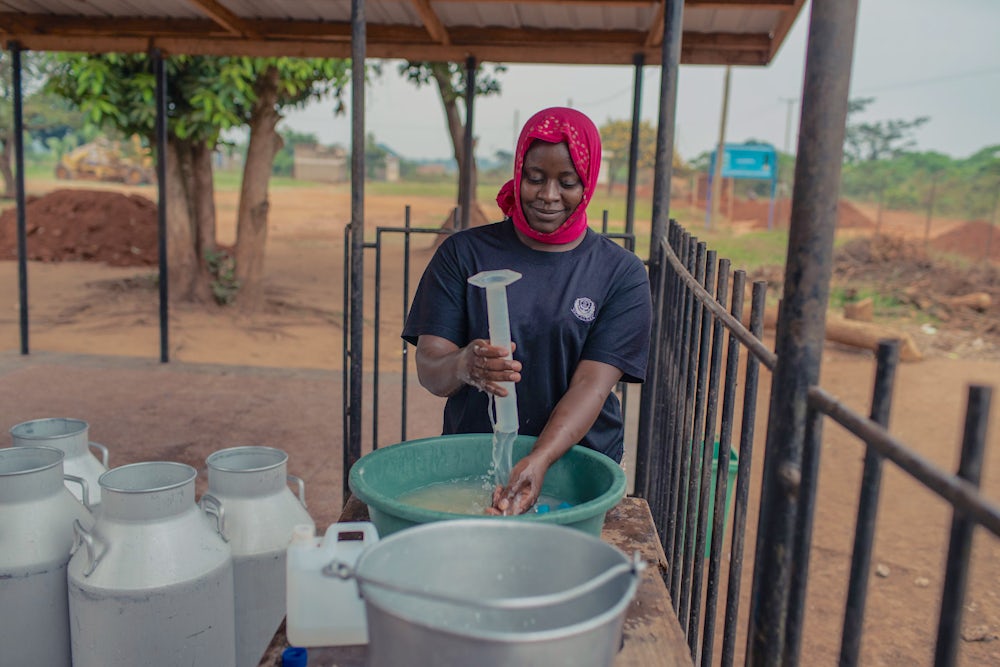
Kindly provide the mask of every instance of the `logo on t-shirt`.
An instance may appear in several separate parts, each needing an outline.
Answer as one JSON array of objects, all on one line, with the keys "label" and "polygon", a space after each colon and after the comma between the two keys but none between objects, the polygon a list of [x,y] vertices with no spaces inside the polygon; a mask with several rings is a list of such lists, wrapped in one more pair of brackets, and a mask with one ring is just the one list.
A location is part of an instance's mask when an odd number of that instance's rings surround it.
[{"label": "logo on t-shirt", "polygon": [[585,297],[581,297],[576,299],[571,310],[574,315],[580,320],[584,322],[592,322],[596,316],[596,305],[592,299]]}]

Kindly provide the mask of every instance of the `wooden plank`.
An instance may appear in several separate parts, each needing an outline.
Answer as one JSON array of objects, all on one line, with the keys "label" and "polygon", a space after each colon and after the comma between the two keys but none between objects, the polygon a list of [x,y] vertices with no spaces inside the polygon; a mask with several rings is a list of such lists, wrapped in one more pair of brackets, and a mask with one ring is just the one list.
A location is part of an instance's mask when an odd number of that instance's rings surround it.
[{"label": "wooden plank", "polygon": [[[690,667],[692,662],[685,639],[674,613],[670,597],[662,577],[669,569],[646,501],[638,498],[625,498],[607,513],[601,539],[629,554],[638,551],[647,564],[635,596],[627,609],[623,632],[623,645],[614,662],[614,667]],[[364,667],[366,657],[366,647],[322,647],[309,649],[309,664],[334,664],[340,667]],[[281,653],[288,644],[283,623],[261,661],[260,667],[273,667],[280,664]],[[338,521],[369,521],[368,507],[352,495],[346,503]]]}]

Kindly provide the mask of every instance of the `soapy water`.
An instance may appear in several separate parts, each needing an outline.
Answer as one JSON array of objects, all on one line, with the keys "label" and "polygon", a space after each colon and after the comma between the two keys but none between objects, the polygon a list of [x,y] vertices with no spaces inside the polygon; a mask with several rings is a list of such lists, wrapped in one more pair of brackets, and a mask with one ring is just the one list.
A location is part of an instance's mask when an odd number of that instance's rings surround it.
[{"label": "soapy water", "polygon": [[[492,505],[493,484],[491,475],[480,475],[429,484],[408,491],[397,498],[402,503],[428,510],[467,515],[483,515]],[[529,512],[538,512],[543,508],[554,510],[568,506],[563,500],[547,494],[540,494],[536,504]]]}]

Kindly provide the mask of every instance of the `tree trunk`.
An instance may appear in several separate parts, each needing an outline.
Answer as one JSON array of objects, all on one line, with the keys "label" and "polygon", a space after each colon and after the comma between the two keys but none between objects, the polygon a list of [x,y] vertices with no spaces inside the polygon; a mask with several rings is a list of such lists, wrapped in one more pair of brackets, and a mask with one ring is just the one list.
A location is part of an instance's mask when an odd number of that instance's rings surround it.
[{"label": "tree trunk", "polygon": [[194,169],[190,142],[170,137],[167,146],[167,249],[169,293],[172,301],[203,301],[209,292],[207,282],[202,279],[202,267],[197,248],[196,214],[194,209],[193,180]]},{"label": "tree trunk", "polygon": [[212,148],[206,143],[198,143],[191,146],[193,172],[192,177],[192,185],[195,198],[193,206],[196,221],[198,258],[204,263],[209,254],[215,253],[217,241],[216,232],[216,213],[214,197],[214,186],[212,160]]},{"label": "tree trunk", "polygon": [[14,177],[11,164],[13,157],[13,141],[8,138],[0,140],[0,174],[3,180],[3,193],[2,197],[6,199],[13,198],[15,193]]},{"label": "tree trunk", "polygon": [[262,298],[261,280],[263,273],[269,203],[268,198],[268,189],[274,157],[283,143],[275,128],[280,118],[276,108],[278,95],[279,75],[277,68],[270,67],[258,78],[256,85],[258,98],[251,113],[249,142],[242,182],[237,221],[236,265],[235,274],[240,287],[239,298],[240,309],[251,312],[260,305]]},{"label": "tree trunk", "polygon": [[[461,204],[466,172],[466,167],[464,163],[464,126],[459,113],[457,103],[458,95],[451,83],[451,73],[447,63],[435,63],[430,66],[438,86],[445,113],[449,135],[451,139],[453,148],[453,154],[459,169],[459,195],[458,202]],[[471,185],[471,195],[469,199],[473,208],[477,207],[476,199],[477,183],[477,169],[475,157],[473,152],[471,168],[471,177],[468,181]]]}]

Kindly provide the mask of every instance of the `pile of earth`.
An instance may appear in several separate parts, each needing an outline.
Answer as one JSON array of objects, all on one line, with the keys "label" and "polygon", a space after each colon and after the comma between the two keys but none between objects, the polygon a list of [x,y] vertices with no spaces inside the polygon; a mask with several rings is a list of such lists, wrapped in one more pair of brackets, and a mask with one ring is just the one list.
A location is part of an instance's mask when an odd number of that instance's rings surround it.
[{"label": "pile of earth", "polygon": [[984,220],[975,220],[951,230],[932,239],[931,244],[937,250],[948,253],[959,254],[974,260],[985,260],[988,252],[991,261],[1000,262],[1000,231],[996,231],[996,226],[991,224]]},{"label": "pile of earth", "polygon": [[[145,197],[110,191],[70,189],[60,189],[42,196],[28,198],[25,207],[27,258],[34,261],[51,262],[78,261],[103,262],[112,266],[154,266],[158,260],[157,205]],[[17,207],[10,207],[0,215],[0,260],[13,260],[17,259]]]},{"label": "pile of earth", "polygon": [[[769,213],[771,209],[771,204],[768,199],[744,199],[736,198],[732,204],[731,220],[741,222],[752,222],[753,229],[767,229]],[[840,200],[838,204],[837,219],[837,229],[858,228],[871,228],[875,226],[868,217],[847,200]],[[774,200],[772,226],[777,229],[788,229],[791,201],[788,197]]]}]

